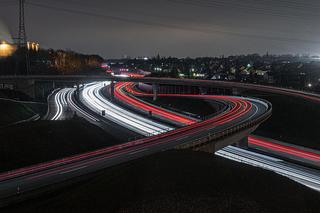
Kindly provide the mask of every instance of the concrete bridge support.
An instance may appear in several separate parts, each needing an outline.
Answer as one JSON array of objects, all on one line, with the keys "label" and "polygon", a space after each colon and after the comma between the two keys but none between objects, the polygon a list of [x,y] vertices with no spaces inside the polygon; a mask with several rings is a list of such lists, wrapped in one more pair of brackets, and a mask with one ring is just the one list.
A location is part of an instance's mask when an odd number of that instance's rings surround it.
[{"label": "concrete bridge support", "polygon": [[4,79],[0,81],[0,89],[7,90],[11,90],[18,91],[25,94],[33,99],[37,98],[36,97],[36,93],[35,80],[29,79],[24,79],[14,80]]},{"label": "concrete bridge support", "polygon": [[208,92],[208,88],[206,87],[199,87],[200,94],[202,95],[206,95]]},{"label": "concrete bridge support", "polygon": [[76,92],[77,98],[79,98],[80,92],[80,86],[78,81],[76,84]]},{"label": "concrete bridge support", "polygon": [[155,83],[152,84],[153,96],[153,101],[156,101],[157,100],[158,92],[159,85]]},{"label": "concrete bridge support", "polygon": [[35,84],[36,84],[35,80],[20,80],[16,82],[15,83],[14,90],[19,91],[27,95],[33,99],[37,98],[36,97],[36,89]]},{"label": "concrete bridge support", "polygon": [[4,80],[0,80],[0,89],[8,90],[6,89],[12,90],[23,93],[24,94],[28,96],[32,99],[40,101],[39,100],[43,101],[46,100],[46,96],[52,91],[56,88],[56,82],[53,80],[43,81],[39,81],[31,79],[18,79],[8,80],[2,79]]},{"label": "concrete bridge support", "polygon": [[180,145],[175,148],[177,149],[190,149],[196,151],[200,151],[210,153],[214,153],[219,150],[225,147],[230,145],[234,145],[246,149],[248,146],[248,137],[250,133],[254,131],[257,127],[258,126],[253,126],[255,127],[248,128],[233,134],[227,135],[219,139],[215,138],[218,135],[212,135],[210,134],[206,137],[197,140],[191,143],[185,144]]},{"label": "concrete bridge support", "polygon": [[110,91],[111,97],[113,100],[114,96],[115,84],[113,80],[112,79],[110,86]]},{"label": "concrete bridge support", "polygon": [[248,147],[248,137],[246,137],[242,139],[234,145],[236,145],[236,146],[240,148],[247,149]]},{"label": "concrete bridge support", "polygon": [[239,96],[241,91],[237,88],[232,88],[232,95],[237,96]]}]

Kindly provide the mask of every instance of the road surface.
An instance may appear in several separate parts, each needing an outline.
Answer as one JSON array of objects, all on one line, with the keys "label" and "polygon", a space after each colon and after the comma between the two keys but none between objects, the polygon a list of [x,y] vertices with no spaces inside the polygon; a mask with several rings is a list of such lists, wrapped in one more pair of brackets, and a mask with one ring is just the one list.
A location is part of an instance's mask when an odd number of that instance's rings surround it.
[{"label": "road surface", "polygon": [[[224,134],[223,132],[231,128],[238,129],[242,126],[248,125],[248,121],[259,118],[262,116],[267,116],[270,111],[269,105],[261,101],[248,100],[235,97],[216,97],[228,102],[230,107],[224,112],[216,116],[205,121],[198,122],[175,130],[162,124],[157,124],[151,120],[144,123],[145,119],[123,109],[110,104],[104,97],[99,94],[105,83],[88,84],[82,91],[82,97],[85,102],[93,111],[97,109],[96,113],[102,109],[106,109],[105,117],[112,119],[120,124],[133,129],[140,129],[136,131],[147,133],[153,136],[145,138],[79,155],[73,156],[20,169],[0,174],[0,195],[1,205],[5,205],[12,198],[20,197],[24,194],[46,186],[64,181],[68,179],[94,172],[107,167],[165,150],[206,137],[209,135]],[[57,92],[54,96],[57,108],[57,112],[53,116],[54,120],[61,119],[64,114],[63,106],[67,105],[72,99],[63,99],[62,97],[70,97],[70,94],[74,93],[74,89],[64,89]],[[90,116],[94,114],[85,111]],[[78,109],[75,105],[73,109]],[[166,133],[159,134],[161,131]]]},{"label": "road surface", "polygon": [[[317,190],[320,191],[320,171],[312,169],[282,160],[256,153],[257,152],[246,150],[231,146],[229,146],[215,153],[218,155],[233,160],[256,166],[273,171],[290,178],[302,184]],[[126,103],[132,107],[137,107],[146,111],[153,110],[154,113],[165,118],[170,119],[174,113],[155,105],[150,106],[150,103],[147,103],[131,95],[146,96],[152,96],[152,94],[145,93],[136,89],[134,83],[118,83],[115,90],[115,97]],[[320,155],[318,154],[291,147],[273,143],[270,141],[252,136],[250,136],[248,140],[249,144],[270,149],[279,152],[309,160],[315,163],[320,163]],[[159,96],[180,97],[187,97],[207,99],[216,98],[209,95],[190,95],[168,94],[159,94]],[[186,122],[196,122],[192,119],[189,119],[182,115],[175,115],[189,120]],[[180,121],[184,122],[181,118]]]}]

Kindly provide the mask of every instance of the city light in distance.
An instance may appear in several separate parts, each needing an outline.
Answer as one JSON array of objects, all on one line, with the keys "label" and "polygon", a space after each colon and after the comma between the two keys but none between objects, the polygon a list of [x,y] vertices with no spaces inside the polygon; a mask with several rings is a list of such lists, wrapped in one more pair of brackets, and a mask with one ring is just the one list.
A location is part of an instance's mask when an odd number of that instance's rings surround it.
[{"label": "city light in distance", "polygon": [[40,47],[39,43],[33,42],[27,42],[27,48],[28,50],[32,50],[38,52]]}]

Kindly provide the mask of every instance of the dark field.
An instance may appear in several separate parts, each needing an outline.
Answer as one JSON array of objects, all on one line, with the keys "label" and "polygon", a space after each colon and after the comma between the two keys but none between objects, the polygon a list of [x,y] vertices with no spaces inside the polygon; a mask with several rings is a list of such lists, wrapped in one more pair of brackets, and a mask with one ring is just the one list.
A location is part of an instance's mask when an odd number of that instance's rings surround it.
[{"label": "dark field", "polygon": [[319,129],[320,125],[320,105],[306,100],[301,98],[289,96],[251,91],[242,94],[247,95],[253,97],[261,98],[267,100],[271,102],[273,106],[273,115],[254,132],[254,134],[275,139],[281,141],[303,146],[315,149],[320,150],[320,133]]},{"label": "dark field", "polygon": [[207,101],[203,100],[199,101],[199,99],[186,98],[180,97],[158,97],[156,101],[155,100],[154,102],[152,97],[138,97],[141,98],[141,99],[157,105],[171,110],[173,111],[190,113],[195,115],[199,115],[202,117],[209,116],[207,115],[214,114],[217,110],[217,108],[213,105],[215,104],[211,104]]},{"label": "dark field", "polygon": [[320,206],[320,194],[285,178],[264,170],[240,164],[204,153],[188,151],[179,151],[171,150],[125,164],[117,166],[100,173],[95,177],[49,195],[8,208],[1,210],[2,213],[34,212],[75,212],[79,213],[98,212],[177,212],[185,213],[192,212],[211,212],[258,213],[262,212],[279,213],[288,212],[292,213],[311,212],[318,213]]},{"label": "dark field", "polygon": [[0,130],[0,136],[1,140],[0,147],[0,172],[6,171],[42,162],[58,159],[63,157],[81,153],[111,145],[120,143],[121,142],[107,134],[101,129],[83,120],[71,120],[67,121],[44,121],[30,122],[17,125]]},{"label": "dark field", "polygon": [[44,103],[32,102],[31,103],[27,102],[23,102],[23,106],[24,105],[29,108],[34,112],[40,115],[40,116],[44,116],[47,112],[48,108],[48,105]]},{"label": "dark field", "polygon": [[21,92],[13,90],[6,89],[4,90],[0,90],[0,96],[1,98],[5,98],[17,100],[24,101],[30,101],[33,99],[31,98],[25,94]]},{"label": "dark field", "polygon": [[36,113],[28,107],[26,105],[16,102],[4,100],[0,100],[0,112],[1,110],[0,117],[0,127],[3,126],[9,125],[16,122],[27,119],[35,115]]}]

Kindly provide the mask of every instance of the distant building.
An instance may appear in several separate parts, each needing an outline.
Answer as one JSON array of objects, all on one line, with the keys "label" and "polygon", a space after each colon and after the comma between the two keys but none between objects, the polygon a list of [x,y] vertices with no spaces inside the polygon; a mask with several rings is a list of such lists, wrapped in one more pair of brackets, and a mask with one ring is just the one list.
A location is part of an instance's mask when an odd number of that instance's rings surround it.
[{"label": "distant building", "polygon": [[38,52],[40,48],[40,47],[39,43],[35,42],[29,41],[27,43],[27,49],[30,50]]}]

